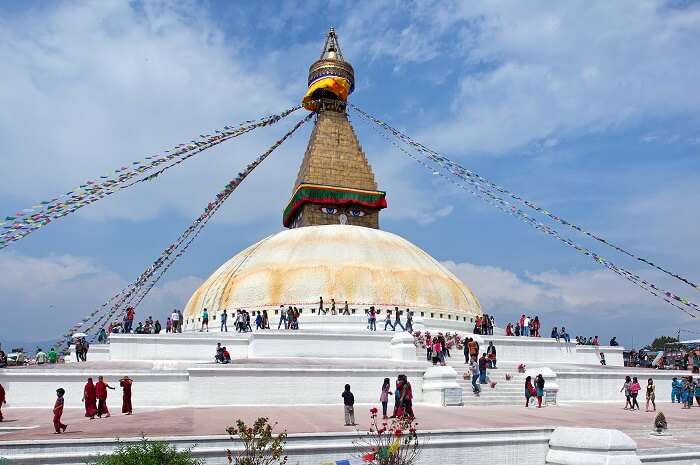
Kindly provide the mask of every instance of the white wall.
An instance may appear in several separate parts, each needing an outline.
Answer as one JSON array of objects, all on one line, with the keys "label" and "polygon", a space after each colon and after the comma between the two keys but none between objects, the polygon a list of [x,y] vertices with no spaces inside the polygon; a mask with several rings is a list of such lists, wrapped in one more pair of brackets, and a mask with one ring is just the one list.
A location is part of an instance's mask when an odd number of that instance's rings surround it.
[{"label": "white wall", "polygon": [[128,374],[134,381],[133,389],[135,406],[160,406],[183,405],[188,403],[189,393],[187,385],[188,377],[186,372],[162,372],[150,373],[102,371],[98,373],[91,373],[77,370],[17,370],[13,369],[0,371],[0,382],[6,390],[8,407],[52,407],[56,398],[55,390],[62,386],[66,391],[65,401],[67,407],[79,407],[83,405],[82,401],[83,389],[88,377],[92,376],[95,383],[98,375],[103,375],[107,383],[117,389],[108,391],[108,407],[116,411],[121,409],[121,391],[118,380]]},{"label": "white wall", "polygon": [[401,373],[406,374],[412,385],[415,401],[421,401],[423,369],[407,369],[403,368],[371,369],[347,368],[340,369],[302,368],[240,368],[228,366],[221,367],[193,368],[189,370],[190,380],[189,384],[191,405],[216,405],[313,404],[339,404],[342,400],[340,396],[346,383],[350,384],[357,403],[377,403],[384,377],[394,379]]},{"label": "white wall", "polygon": [[687,376],[692,373],[686,371],[664,370],[645,370],[641,371],[627,370],[616,370],[604,369],[588,371],[556,370],[557,376],[556,381],[559,386],[558,399],[564,401],[619,401],[623,406],[625,402],[624,393],[619,392],[626,376],[637,376],[642,389],[639,394],[638,401],[642,406],[645,401],[645,388],[648,378],[652,378],[656,387],[656,400],[669,402],[671,398],[671,382],[673,377]]},{"label": "white wall", "polygon": [[493,341],[497,351],[498,360],[502,362],[536,362],[544,364],[569,363],[600,365],[598,351],[605,352],[607,366],[623,366],[622,354],[624,349],[620,347],[601,346],[597,347],[589,346],[578,346],[574,343],[566,344],[562,341],[558,343],[555,339],[547,338],[542,338],[507,336],[473,335],[472,337],[479,341],[480,347],[484,352],[489,341]]},{"label": "white wall", "polygon": [[[455,430],[431,431],[428,438],[422,434],[423,449],[416,465],[480,465],[487,464],[510,465],[544,465],[551,428],[516,428],[492,430]],[[82,465],[97,453],[107,454],[115,448],[116,440],[85,439],[81,440],[62,439],[64,440],[0,442],[0,456],[7,457],[12,464],[39,465],[53,464],[58,465]],[[317,465],[355,457],[361,453],[356,444],[359,437],[358,432],[337,432],[333,433],[312,433],[292,434],[288,436],[285,450],[289,465]],[[240,449],[240,442],[223,436],[151,438],[162,440],[174,445],[179,449],[192,448],[194,456],[204,459],[208,465],[226,465],[225,449]],[[138,441],[138,439],[121,439],[124,442]]]},{"label": "white wall", "polygon": [[292,335],[280,332],[260,332],[252,334],[248,353],[250,358],[281,357],[345,358],[391,359],[390,342],[394,333],[379,334],[365,333],[307,332],[299,332]]},{"label": "white wall", "polygon": [[234,333],[214,333],[172,334],[162,333],[155,335],[123,334],[113,334],[110,338],[110,360],[122,361],[151,360],[198,361],[213,362],[216,351],[216,342],[221,342],[222,346],[226,346],[233,359],[248,358],[248,343],[249,335],[238,335]]}]

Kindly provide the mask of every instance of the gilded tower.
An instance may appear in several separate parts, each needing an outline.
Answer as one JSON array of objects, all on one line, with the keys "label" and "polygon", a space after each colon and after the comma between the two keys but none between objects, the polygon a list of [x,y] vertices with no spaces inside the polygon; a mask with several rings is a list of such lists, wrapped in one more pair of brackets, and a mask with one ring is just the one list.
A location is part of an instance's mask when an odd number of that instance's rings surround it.
[{"label": "gilded tower", "polygon": [[343,57],[335,31],[332,27],[328,34],[319,59],[309,68],[308,89],[303,101],[304,107],[312,111],[319,111],[292,194],[283,214],[283,225],[289,228],[333,224],[347,224],[379,229],[379,211],[387,206],[384,192],[378,190],[372,169],[367,160],[346,114],[346,102],[349,95],[354,89],[354,69]]}]

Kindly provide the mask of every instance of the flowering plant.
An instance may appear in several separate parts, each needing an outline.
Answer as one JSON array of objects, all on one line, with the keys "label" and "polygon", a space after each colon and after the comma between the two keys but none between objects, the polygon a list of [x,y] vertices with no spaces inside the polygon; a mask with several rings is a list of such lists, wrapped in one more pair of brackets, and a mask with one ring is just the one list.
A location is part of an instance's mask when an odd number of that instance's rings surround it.
[{"label": "flowering plant", "polygon": [[380,422],[377,408],[370,408],[371,417],[369,431],[355,444],[364,450],[361,457],[363,462],[373,465],[411,465],[416,464],[421,451],[418,438],[417,429],[418,425],[413,418],[403,417],[394,418],[389,421],[384,420]]},{"label": "flowering plant", "polygon": [[243,450],[237,451],[227,450],[227,459],[229,464],[235,463],[235,465],[285,465],[287,462],[287,456],[283,454],[287,435],[286,430],[274,436],[272,431],[276,423],[271,425],[266,417],[259,417],[250,428],[242,420],[238,419],[235,426],[229,426],[226,430],[232,438],[237,435],[242,442]]}]

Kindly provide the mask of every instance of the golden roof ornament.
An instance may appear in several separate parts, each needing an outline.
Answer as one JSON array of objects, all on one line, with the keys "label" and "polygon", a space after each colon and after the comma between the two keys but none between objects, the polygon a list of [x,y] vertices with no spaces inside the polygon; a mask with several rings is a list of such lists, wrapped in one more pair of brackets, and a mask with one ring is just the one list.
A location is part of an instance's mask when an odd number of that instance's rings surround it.
[{"label": "golden roof ornament", "polygon": [[308,88],[303,100],[303,104],[306,109],[313,111],[318,110],[321,106],[320,101],[324,101],[324,107],[338,111],[344,111],[347,98],[353,91],[355,86],[354,70],[351,64],[344,60],[335,29],[331,27],[328,33],[319,59],[310,66],[308,78]]}]

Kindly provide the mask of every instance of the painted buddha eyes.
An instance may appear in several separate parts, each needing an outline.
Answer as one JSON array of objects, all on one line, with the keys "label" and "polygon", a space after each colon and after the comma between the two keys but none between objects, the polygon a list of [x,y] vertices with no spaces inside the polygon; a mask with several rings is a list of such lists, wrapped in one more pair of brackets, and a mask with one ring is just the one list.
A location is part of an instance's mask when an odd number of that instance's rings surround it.
[{"label": "painted buddha eyes", "polygon": [[[328,215],[337,215],[340,213],[340,209],[337,207],[331,207],[325,206],[320,208],[321,212]],[[361,217],[365,216],[366,212],[360,209],[356,208],[351,208],[347,210],[347,215],[351,217]]]}]

